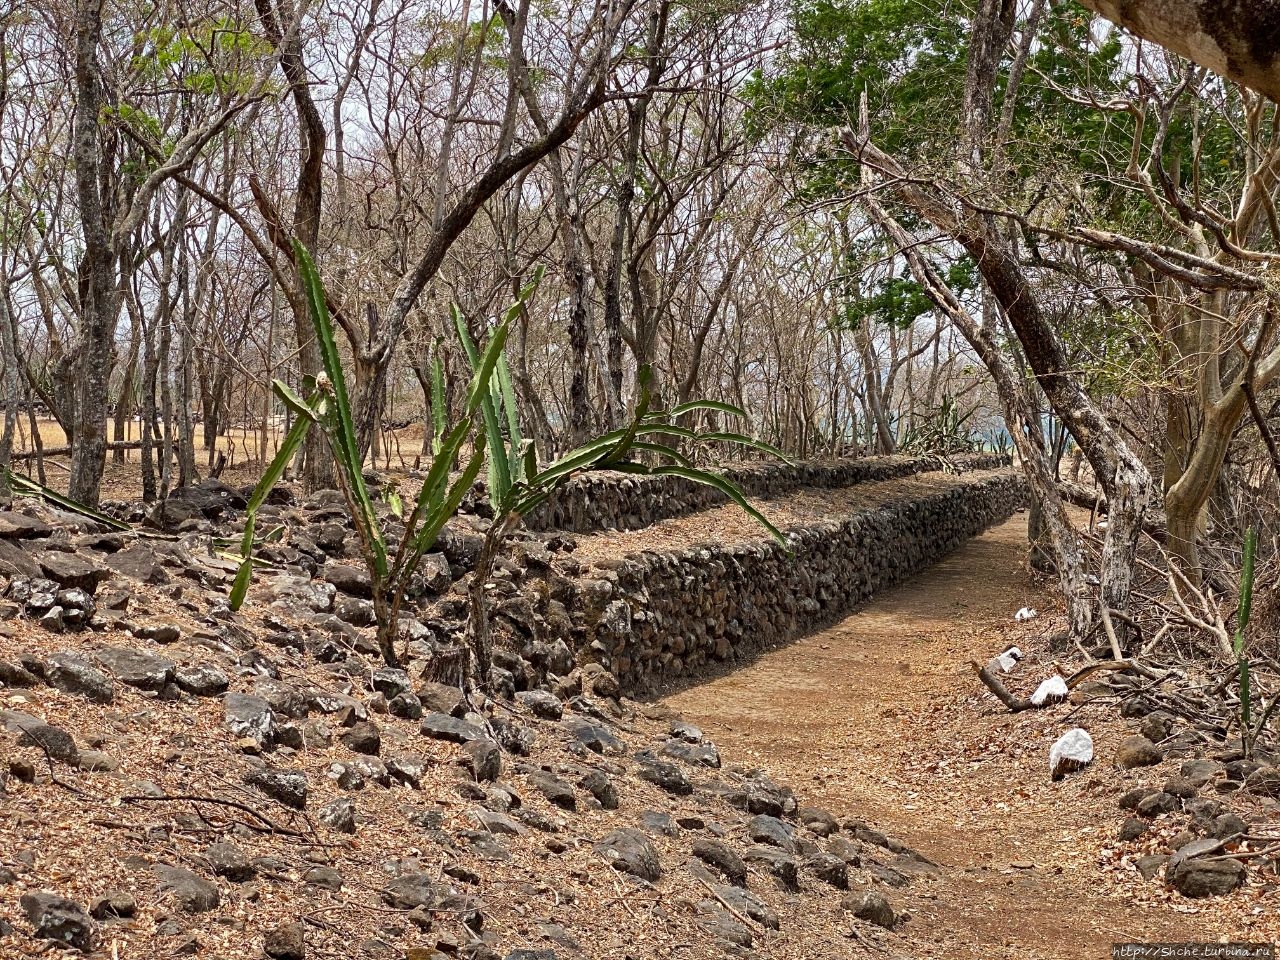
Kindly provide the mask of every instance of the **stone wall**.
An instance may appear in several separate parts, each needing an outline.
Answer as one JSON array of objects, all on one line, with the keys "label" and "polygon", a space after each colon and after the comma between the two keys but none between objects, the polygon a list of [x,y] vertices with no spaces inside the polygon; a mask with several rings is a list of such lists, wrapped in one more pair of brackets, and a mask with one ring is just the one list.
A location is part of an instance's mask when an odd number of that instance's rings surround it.
[{"label": "stone wall", "polygon": [[[727,498],[715,489],[676,477],[602,472],[578,476],[525,520],[527,528],[540,531],[557,530],[581,534],[610,530],[641,529],[662,520],[682,516],[725,503]],[[727,467],[723,473],[752,498],[770,498],[801,488],[841,488],[865,482],[880,481],[941,470],[943,463],[938,457],[887,456],[817,461],[749,463]],[[961,471],[989,469],[1007,464],[1007,459],[991,453],[953,456],[950,461]]]},{"label": "stone wall", "polygon": [[596,662],[613,673],[625,689],[638,694],[720,663],[743,660],[842,616],[880,591],[902,583],[996,523],[1009,518],[1026,500],[1023,479],[1011,469],[951,476],[931,494],[912,495],[788,533],[793,555],[789,557],[773,542],[699,546],[676,552],[644,552],[597,563],[577,577],[571,609],[577,663]]}]

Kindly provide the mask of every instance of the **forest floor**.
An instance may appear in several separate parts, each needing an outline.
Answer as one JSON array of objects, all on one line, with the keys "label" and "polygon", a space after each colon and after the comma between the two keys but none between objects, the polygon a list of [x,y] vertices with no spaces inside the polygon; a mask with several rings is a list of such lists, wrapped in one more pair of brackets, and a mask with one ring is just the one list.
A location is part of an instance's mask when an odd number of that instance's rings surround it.
[{"label": "forest floor", "polygon": [[[1174,760],[1138,774],[1107,762],[1116,742],[1137,728],[1108,705],[1063,706],[1011,715],[980,687],[968,660],[984,662],[1014,641],[1028,654],[1017,672],[1047,674],[1052,658],[1042,640],[1044,618],[1015,626],[1012,614],[1022,606],[1052,608],[1047,587],[1032,583],[1025,568],[1026,518],[1022,514],[978,537],[909,584],[884,594],[835,626],[765,655],[730,674],[668,696],[662,703],[705,729],[725,750],[786,780],[838,816],[863,816],[946,868],[898,892],[913,918],[905,927],[907,953],[921,957],[1081,960],[1108,957],[1115,942],[1270,941],[1277,939],[1276,894],[1263,886],[1242,890],[1225,899],[1192,902],[1142,879],[1113,840],[1121,815],[1115,800],[1126,788],[1176,773]],[[1055,785],[1048,776],[1048,748],[1062,731],[1077,724],[1089,729],[1098,747],[1096,765]]]}]

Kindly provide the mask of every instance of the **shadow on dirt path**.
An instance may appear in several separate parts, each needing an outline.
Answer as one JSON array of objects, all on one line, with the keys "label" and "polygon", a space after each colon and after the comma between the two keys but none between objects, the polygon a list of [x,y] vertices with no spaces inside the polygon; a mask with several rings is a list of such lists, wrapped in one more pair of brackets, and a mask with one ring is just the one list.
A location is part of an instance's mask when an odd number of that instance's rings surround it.
[{"label": "shadow on dirt path", "polygon": [[[1098,850],[1118,824],[1113,773],[1102,763],[1057,785],[1048,782],[1047,747],[1067,725],[1069,708],[1010,716],[981,690],[967,661],[985,660],[1001,650],[1018,607],[1051,604],[1046,593],[1030,585],[1024,566],[1026,516],[1018,516],[981,536],[904,587],[886,593],[839,624],[760,658],[736,672],[675,694],[663,702],[697,724],[733,756],[761,767],[796,789],[806,803],[826,807],[841,818],[862,817],[945,867],[939,874],[886,893],[913,916],[904,929],[903,953],[919,957],[1085,960],[1110,957],[1112,942],[1217,940],[1210,910],[1178,914],[1173,904],[1142,906],[1111,888],[1098,865]],[[1089,723],[1101,748],[1125,731],[1118,720]]]}]

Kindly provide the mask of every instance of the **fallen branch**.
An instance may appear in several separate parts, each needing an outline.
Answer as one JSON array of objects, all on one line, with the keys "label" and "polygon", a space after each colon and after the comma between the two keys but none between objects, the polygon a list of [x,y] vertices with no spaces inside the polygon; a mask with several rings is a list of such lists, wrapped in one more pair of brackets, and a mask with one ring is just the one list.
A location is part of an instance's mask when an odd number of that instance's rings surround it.
[{"label": "fallen branch", "polygon": [[265,833],[271,833],[301,838],[305,838],[308,834],[275,824],[267,817],[246,804],[231,800],[190,794],[152,796],[142,795],[129,795],[120,797],[121,803],[162,802],[190,802],[211,804],[234,808],[251,816],[264,826],[244,825],[250,829]]},{"label": "fallen branch", "polygon": [[1020,699],[1013,695],[991,669],[990,663],[984,667],[971,659],[970,663],[984,684],[1010,711],[1014,713],[1037,708],[1030,700]]}]

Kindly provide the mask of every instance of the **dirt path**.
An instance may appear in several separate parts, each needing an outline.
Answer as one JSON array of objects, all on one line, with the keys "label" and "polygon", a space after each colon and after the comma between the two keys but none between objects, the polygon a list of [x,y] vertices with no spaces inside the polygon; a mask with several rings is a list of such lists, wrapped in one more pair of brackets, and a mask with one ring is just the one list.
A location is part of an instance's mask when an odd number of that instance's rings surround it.
[{"label": "dirt path", "polygon": [[[946,867],[939,875],[887,893],[912,914],[904,947],[918,957],[1082,960],[1109,957],[1112,942],[1214,940],[1225,933],[1211,908],[1125,894],[1131,867],[1106,868],[1098,853],[1119,822],[1114,797],[1131,783],[1104,762],[1108,746],[1128,731],[1125,723],[1093,707],[1086,722],[1099,744],[1099,764],[1061,784],[1049,784],[1046,765],[1048,745],[1081,715],[1067,719],[1071,706],[1011,716],[980,691],[967,661],[999,653],[1018,607],[1050,604],[1049,598],[1030,585],[1022,564],[1026,517],[1017,517],[975,540],[909,585],[886,594],[833,628],[765,656],[732,674],[680,692],[664,702],[698,724],[740,761],[756,763],[840,817],[861,816]],[[1032,655],[1022,668],[1045,669]]]}]

